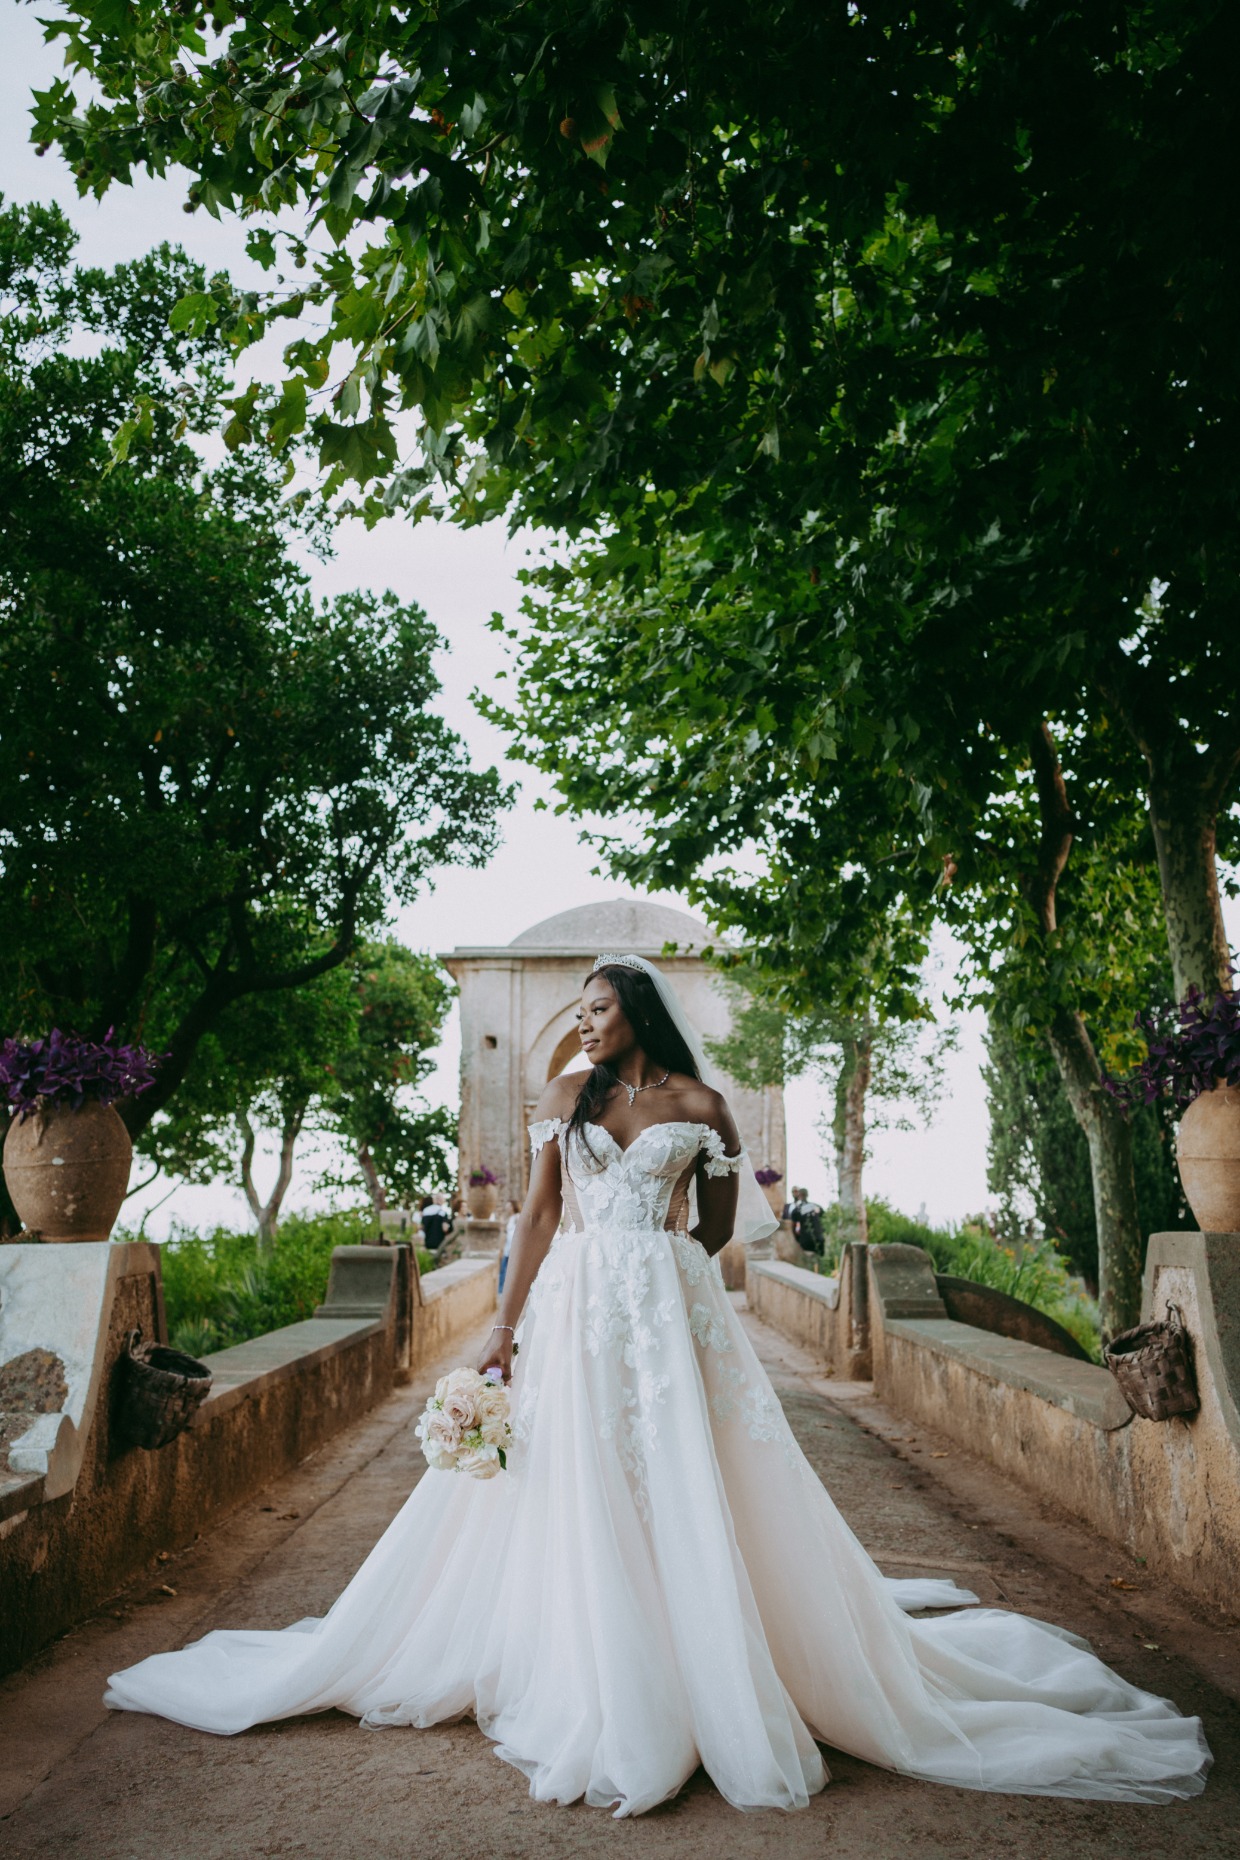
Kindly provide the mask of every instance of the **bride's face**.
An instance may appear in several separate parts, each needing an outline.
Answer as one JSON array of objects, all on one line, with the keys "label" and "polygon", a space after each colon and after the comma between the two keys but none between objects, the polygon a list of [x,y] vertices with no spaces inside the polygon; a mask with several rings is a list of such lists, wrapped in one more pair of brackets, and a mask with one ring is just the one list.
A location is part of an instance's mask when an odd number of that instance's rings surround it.
[{"label": "bride's face", "polygon": [[602,976],[595,976],[584,988],[578,1013],[579,1030],[583,1052],[591,1064],[613,1062],[622,1055],[632,1050],[636,1043],[634,1030],[622,1010],[613,985]]}]

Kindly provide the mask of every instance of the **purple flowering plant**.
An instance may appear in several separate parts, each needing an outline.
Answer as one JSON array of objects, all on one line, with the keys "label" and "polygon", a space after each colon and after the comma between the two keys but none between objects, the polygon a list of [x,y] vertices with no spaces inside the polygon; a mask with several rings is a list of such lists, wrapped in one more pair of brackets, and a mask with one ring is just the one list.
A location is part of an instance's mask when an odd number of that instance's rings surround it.
[{"label": "purple flowering plant", "polygon": [[483,1165],[471,1171],[468,1178],[469,1187],[477,1187],[494,1185],[499,1186],[501,1178]]},{"label": "purple flowering plant", "polygon": [[56,1028],[46,1038],[29,1041],[7,1039],[0,1043],[0,1091],[23,1119],[43,1103],[70,1104],[75,1111],[88,1099],[105,1104],[138,1096],[152,1086],[159,1060],[140,1045],[117,1042],[112,1028],[99,1043]]},{"label": "purple flowering plant", "polygon": [[1122,1080],[1106,1079],[1107,1090],[1128,1104],[1148,1104],[1161,1097],[1171,1098],[1181,1110],[1217,1084],[1240,1086],[1240,990],[1220,990],[1211,1001],[1193,986],[1179,1005],[1168,1003],[1136,1017],[1134,1024],[1147,1040],[1147,1058],[1130,1076]]},{"label": "purple flowering plant", "polygon": [[759,1184],[764,1187],[771,1186],[783,1179],[782,1173],[769,1166],[765,1166],[755,1171],[755,1177]]}]

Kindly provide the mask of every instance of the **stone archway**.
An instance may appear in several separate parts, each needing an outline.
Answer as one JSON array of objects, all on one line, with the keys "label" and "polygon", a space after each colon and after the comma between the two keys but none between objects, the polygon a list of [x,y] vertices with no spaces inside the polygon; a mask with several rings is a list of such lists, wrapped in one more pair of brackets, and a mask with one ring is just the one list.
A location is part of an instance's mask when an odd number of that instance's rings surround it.
[{"label": "stone archway", "polygon": [[571,1060],[575,1057],[581,1057],[581,1050],[575,1020],[573,1025],[567,1030],[554,1050],[548,1063],[546,1079],[548,1083],[568,1068]]},{"label": "stone archway", "polygon": [[[708,1038],[727,1032],[728,1011],[715,977],[699,954],[713,939],[707,926],[685,912],[654,902],[624,898],[561,912],[531,927],[504,947],[459,947],[441,958],[460,987],[461,1045],[460,1165],[462,1186],[472,1168],[486,1166],[502,1178],[505,1193],[523,1196],[528,1179],[527,1122],[548,1080],[558,1075],[576,1048],[575,1012],[581,987],[595,955],[605,951],[631,951],[659,961],[672,974],[692,1020]],[[755,1093],[728,1082],[728,1097],[754,1164],[786,1171],[783,1094],[776,1088]],[[672,943],[677,953],[665,958],[664,947]]]}]

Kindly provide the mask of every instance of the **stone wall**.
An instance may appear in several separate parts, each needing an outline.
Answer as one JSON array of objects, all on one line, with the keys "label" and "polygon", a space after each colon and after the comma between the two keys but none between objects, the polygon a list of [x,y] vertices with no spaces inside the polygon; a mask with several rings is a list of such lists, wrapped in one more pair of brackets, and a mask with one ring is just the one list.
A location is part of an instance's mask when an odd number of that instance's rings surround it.
[{"label": "stone wall", "polygon": [[852,1379],[869,1379],[871,1368],[865,1246],[845,1247],[837,1277],[828,1277],[780,1260],[749,1260],[745,1278],[746,1302],[757,1315],[784,1334],[811,1350],[822,1362],[829,1375]]},{"label": "stone wall", "polygon": [[482,1324],[495,1310],[499,1259],[493,1255],[489,1257],[469,1256],[441,1267],[423,1281],[424,1305],[418,1313],[414,1333],[413,1369],[419,1371],[443,1352],[454,1337],[465,1335]]},{"label": "stone wall", "polygon": [[1142,1321],[1164,1316],[1169,1300],[1179,1306],[1192,1341],[1202,1407],[1194,1415],[1157,1424],[1133,1417],[1108,1371],[1011,1337],[998,1336],[948,1318],[928,1258],[920,1249],[899,1246],[871,1248],[872,1339],[876,1390],[890,1408],[942,1431],[1201,1598],[1236,1613],[1240,1579],[1240,1235],[1176,1234],[1153,1235],[1147,1254]]},{"label": "stone wall", "polygon": [[[0,1361],[38,1333],[55,1352],[65,1325],[51,1304],[37,1318],[21,1283],[43,1280],[60,1265],[95,1286],[97,1349],[76,1416],[43,1416],[0,1472],[0,1672],[12,1670],[107,1599],[158,1550],[180,1546],[360,1417],[452,1341],[477,1326],[495,1305],[495,1262],[466,1260],[427,1277],[419,1306],[407,1248],[337,1248],[327,1298],[315,1317],[211,1356],[212,1390],[189,1429],[159,1451],[116,1450],[117,1368],[130,1330],[162,1335],[158,1247],[102,1246],[92,1279],[84,1247],[5,1247],[0,1275]],[[92,1326],[83,1300],[72,1329],[83,1338]],[[69,1403],[75,1401],[75,1376],[69,1375]]]}]

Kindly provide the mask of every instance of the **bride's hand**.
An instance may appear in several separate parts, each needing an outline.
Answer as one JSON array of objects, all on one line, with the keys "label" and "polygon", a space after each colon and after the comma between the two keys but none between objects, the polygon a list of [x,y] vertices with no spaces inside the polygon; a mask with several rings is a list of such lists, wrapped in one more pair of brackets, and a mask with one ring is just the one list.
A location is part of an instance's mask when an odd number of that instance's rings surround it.
[{"label": "bride's hand", "polygon": [[496,1329],[492,1333],[477,1365],[478,1372],[484,1375],[489,1368],[497,1366],[501,1369],[505,1385],[510,1381],[512,1370],[513,1348],[513,1337],[511,1331]]}]

